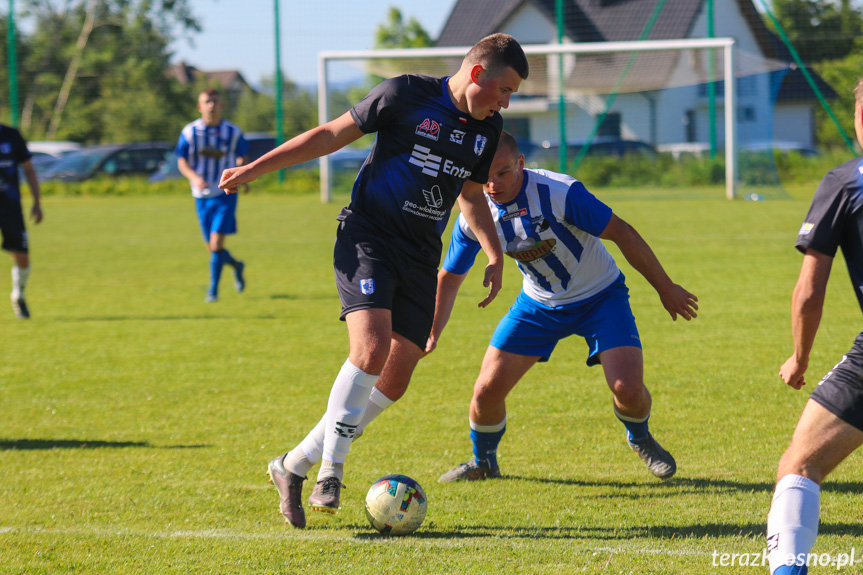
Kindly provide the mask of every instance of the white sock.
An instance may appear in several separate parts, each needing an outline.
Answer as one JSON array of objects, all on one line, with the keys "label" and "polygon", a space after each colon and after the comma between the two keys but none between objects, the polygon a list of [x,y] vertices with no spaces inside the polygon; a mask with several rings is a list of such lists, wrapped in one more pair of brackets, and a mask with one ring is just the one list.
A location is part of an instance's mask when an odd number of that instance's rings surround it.
[{"label": "white sock", "polygon": [[322,457],[324,461],[343,464],[363,416],[372,389],[379,376],[365,373],[347,360],[343,365],[332,387],[325,416],[324,440]]},{"label": "white sock", "polygon": [[390,399],[376,387],[372,387],[363,417],[357,429],[357,433],[363,432],[367,425],[370,423],[387,408],[396,402]]},{"label": "white sock", "polygon": [[[322,457],[324,439],[325,421],[324,417],[297,447],[289,452],[284,459],[284,467],[291,472],[300,476],[306,476],[314,465],[320,461]],[[369,397],[363,417],[357,428],[357,435],[363,431],[368,424],[373,420],[385,409],[394,403],[375,387],[373,387]]]},{"label": "white sock", "polygon": [[775,489],[768,518],[767,529],[768,561],[771,574],[782,565],[794,564],[802,553],[804,562],[816,541],[819,518],[820,488],[815,482],[798,475],[786,475],[778,483]]},{"label": "white sock", "polygon": [[31,267],[21,268],[17,265],[13,265],[12,270],[12,288],[11,299],[18,299],[24,296],[25,287],[30,274]]},{"label": "white sock", "polygon": [[328,477],[336,477],[341,482],[344,472],[344,463],[333,462],[323,458],[316,481],[321,481]]},{"label": "white sock", "polygon": [[286,470],[302,477],[307,476],[312,467],[321,460],[325,425],[325,416],[316,425],[313,429],[301,442],[297,447],[287,453],[284,459],[283,464]]}]

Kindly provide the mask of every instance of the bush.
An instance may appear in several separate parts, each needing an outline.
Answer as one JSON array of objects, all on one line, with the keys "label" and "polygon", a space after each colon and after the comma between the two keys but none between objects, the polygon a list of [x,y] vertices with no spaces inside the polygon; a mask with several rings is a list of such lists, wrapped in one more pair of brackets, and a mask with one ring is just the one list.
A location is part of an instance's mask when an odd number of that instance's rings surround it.
[{"label": "bush", "polygon": [[[91,197],[108,196],[150,196],[183,195],[191,194],[188,182],[184,179],[176,179],[159,182],[149,182],[146,177],[105,177],[79,182],[44,181],[39,184],[43,196],[87,196]],[[268,174],[251,184],[251,193],[282,194],[317,194],[319,190],[319,170],[288,170],[283,183],[279,183],[277,173]],[[349,190],[355,174],[345,174],[337,173],[334,187],[340,190],[344,189]]]}]

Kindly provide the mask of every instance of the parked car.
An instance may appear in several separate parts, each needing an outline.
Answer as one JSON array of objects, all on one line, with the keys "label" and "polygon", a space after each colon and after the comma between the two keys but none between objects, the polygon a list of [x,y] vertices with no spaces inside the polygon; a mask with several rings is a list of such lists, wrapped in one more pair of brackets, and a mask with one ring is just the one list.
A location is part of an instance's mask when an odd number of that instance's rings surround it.
[{"label": "parked car", "polygon": [[[83,146],[77,142],[65,141],[33,141],[26,144],[32,155],[31,161],[38,178],[43,179],[45,172],[57,161],[67,154],[80,150]],[[22,182],[24,177],[22,172]]]},{"label": "parked car", "polygon": [[[265,133],[250,133],[244,135],[249,145],[249,150],[245,158],[247,163],[255,160],[275,148],[275,136]],[[149,177],[149,182],[156,182],[181,178],[183,177],[177,165],[177,159],[173,148],[164,155],[163,161],[158,170]]]},{"label": "parked car", "polygon": [[[587,152],[586,157],[610,156],[622,158],[626,156],[637,155],[656,158],[656,149],[649,144],[642,141],[616,138],[598,137],[591,144]],[[553,145],[548,142],[544,142],[525,153],[525,166],[531,168],[558,166],[559,158],[559,145]],[[567,157],[569,161],[575,161],[586,141],[569,141],[567,145]]]},{"label": "parked car", "polygon": [[165,153],[173,148],[169,143],[142,143],[103,145],[89,147],[67,154],[48,168],[43,176],[44,180],[73,181],[81,181],[102,175],[111,176],[148,175],[157,170],[164,160]]},{"label": "parked car", "polygon": [[[362,165],[369,153],[369,149],[344,148],[330,155],[332,169],[336,171],[351,171],[356,173]],[[249,151],[246,159],[247,163],[255,160],[275,148],[275,139],[272,135],[260,133],[246,134],[246,138],[249,143]],[[154,182],[183,178],[177,166],[177,160],[173,150],[165,155],[164,162],[157,172],[150,176],[149,181]],[[311,169],[319,166],[319,161],[316,159],[293,166],[288,169]]]}]

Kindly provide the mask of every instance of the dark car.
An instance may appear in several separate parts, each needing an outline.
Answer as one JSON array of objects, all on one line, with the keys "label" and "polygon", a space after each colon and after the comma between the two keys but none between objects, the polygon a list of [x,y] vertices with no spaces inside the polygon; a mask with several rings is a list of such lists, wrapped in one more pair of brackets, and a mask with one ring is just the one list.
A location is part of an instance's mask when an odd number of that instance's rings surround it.
[{"label": "dark car", "polygon": [[[644,141],[599,137],[594,139],[584,157],[597,157],[608,156],[621,158],[632,155],[637,155],[656,158],[656,151],[654,147]],[[531,168],[544,167],[556,167],[559,162],[559,145],[550,145],[547,141],[525,153],[525,166]],[[568,161],[572,162],[577,158],[586,142],[582,141],[572,141],[567,144],[566,152]]]},{"label": "dark car", "polygon": [[165,154],[174,148],[168,143],[135,143],[133,144],[124,144],[104,145],[88,147],[66,155],[52,164],[41,177],[46,180],[70,181],[81,181],[100,176],[148,175],[156,171],[164,161]]},{"label": "dark car", "polygon": [[[249,149],[244,159],[246,163],[253,161],[275,148],[275,138],[273,135],[264,133],[250,133],[244,135],[249,145]],[[159,169],[149,177],[149,182],[156,182],[181,178],[183,177],[177,165],[177,159],[173,147],[169,152],[164,155],[163,162]]]},{"label": "dark car", "polygon": [[[329,155],[333,171],[350,171],[356,173],[362,165],[369,153],[369,149],[345,148]],[[246,163],[253,161],[275,148],[275,137],[265,133],[251,133],[245,135],[249,145],[249,150],[245,159]],[[174,179],[183,177],[177,166],[177,159],[173,150],[165,155],[164,162],[157,172],[150,176],[149,181],[156,182]],[[319,160],[315,159],[293,166],[288,169],[311,169],[319,166]]]}]

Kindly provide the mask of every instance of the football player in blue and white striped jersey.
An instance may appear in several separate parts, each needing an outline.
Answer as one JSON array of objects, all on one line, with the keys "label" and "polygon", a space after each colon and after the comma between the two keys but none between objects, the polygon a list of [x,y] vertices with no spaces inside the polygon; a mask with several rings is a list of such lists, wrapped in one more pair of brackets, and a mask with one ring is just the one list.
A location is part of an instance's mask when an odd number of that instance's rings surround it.
[{"label": "football player in blue and white striped jersey", "polygon": [[[637,231],[591,194],[581,182],[569,176],[548,171],[524,169],[524,160],[512,135],[503,133],[484,189],[505,254],[515,259],[523,275],[523,289],[494,332],[475,386],[470,408],[470,434],[474,447],[474,460],[461,465],[439,478],[443,482],[501,477],[495,451],[506,429],[506,396],[537,361],[547,361],[559,340],[574,334],[583,337],[589,346],[587,365],[601,364],[613,396],[613,411],[625,426],[629,446],[638,453],[653,474],[664,479],[676,472],[675,459],[657,443],[647,428],[652,399],[644,383],[641,342],[630,306],[625,278],[601,240],[614,241],[628,261],[653,286],[671,317],[696,318],[697,298],[669,278],[651,249]],[[433,349],[450,316],[457,293],[480,248],[469,225],[460,217],[454,227],[451,243],[439,275],[435,318],[428,348]]]},{"label": "football player in blue and white striped jersey", "polygon": [[[236,290],[241,293],[245,288],[244,263],[235,259],[224,246],[226,236],[237,232],[236,218],[237,194],[225,194],[218,186],[222,173],[225,169],[242,165],[248,150],[248,144],[239,127],[221,117],[224,104],[217,89],[208,89],[199,94],[197,107],[201,114],[200,118],[188,124],[183,128],[176,147],[176,153],[179,171],[190,181],[202,234],[210,252],[210,283],[206,298],[206,302],[215,302],[218,298],[218,287],[223,267],[227,264],[234,269]],[[248,191],[248,185],[243,190]]]}]

